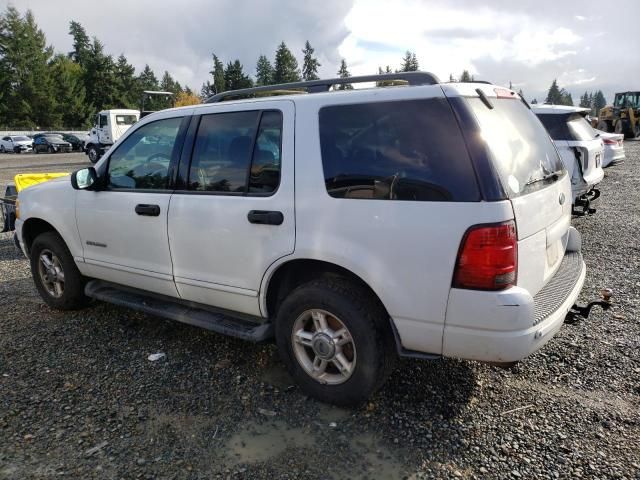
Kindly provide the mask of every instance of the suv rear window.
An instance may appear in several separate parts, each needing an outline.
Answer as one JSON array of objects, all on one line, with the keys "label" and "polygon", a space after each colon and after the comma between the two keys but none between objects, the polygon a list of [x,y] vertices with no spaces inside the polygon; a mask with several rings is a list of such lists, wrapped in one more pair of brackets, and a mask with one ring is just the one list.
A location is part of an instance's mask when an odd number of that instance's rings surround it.
[{"label": "suv rear window", "polygon": [[596,138],[596,133],[591,126],[582,115],[574,113],[575,114],[538,114],[538,117],[554,140],[565,141],[581,141],[592,140]]},{"label": "suv rear window", "polygon": [[322,108],[319,114],[321,150],[326,187],[330,196],[337,198],[422,201],[480,201],[480,196],[473,168],[460,130],[446,99],[428,99],[331,106]]},{"label": "suv rear window", "polygon": [[[564,166],[553,143],[543,125],[537,120],[536,115],[519,100],[504,98],[490,98],[493,109],[488,108],[478,97],[467,99],[468,104],[474,112],[480,127],[480,134],[486,143],[493,158],[493,162],[503,183],[505,190],[510,198],[516,197],[538,189],[560,178],[564,172]],[[561,173],[555,177],[549,174]]]}]

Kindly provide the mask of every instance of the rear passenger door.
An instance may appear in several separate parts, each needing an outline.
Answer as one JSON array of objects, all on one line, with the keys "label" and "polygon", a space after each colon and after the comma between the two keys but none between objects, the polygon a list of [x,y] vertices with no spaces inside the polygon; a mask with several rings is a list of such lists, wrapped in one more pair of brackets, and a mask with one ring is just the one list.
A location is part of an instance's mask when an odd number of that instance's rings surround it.
[{"label": "rear passenger door", "polygon": [[191,122],[178,174],[178,188],[172,195],[168,219],[169,241],[173,262],[173,271],[177,289],[183,299],[259,316],[258,290],[264,273],[274,261],[293,252],[295,239],[294,193],[294,106],[291,101],[281,100],[233,105],[215,104],[197,111]]}]

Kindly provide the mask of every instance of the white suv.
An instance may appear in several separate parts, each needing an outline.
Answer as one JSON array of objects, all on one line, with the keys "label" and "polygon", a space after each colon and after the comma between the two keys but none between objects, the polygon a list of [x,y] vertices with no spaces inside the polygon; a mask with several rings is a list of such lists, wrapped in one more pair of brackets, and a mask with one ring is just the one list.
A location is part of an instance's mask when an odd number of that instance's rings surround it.
[{"label": "white suv", "polygon": [[593,129],[585,117],[590,112],[588,108],[542,104],[544,105],[533,105],[532,109],[536,114],[552,137],[571,178],[574,213],[581,215],[588,213],[595,213],[591,203],[600,196],[600,192],[596,187],[604,177],[603,165],[604,153],[604,146],[603,141],[598,132]]},{"label": "white suv", "polygon": [[[220,94],[204,105],[166,110],[147,116],[129,130],[95,167],[21,191],[16,229],[23,252],[29,257],[36,286],[47,304],[62,310],[85,306],[90,297],[259,342],[275,338],[284,363],[307,394],[339,405],[360,403],[385,381],[398,355],[419,358],[453,357],[499,363],[518,361],[537,350],[557,332],[581,290],[585,276],[580,236],[571,226],[571,181],[543,125],[513,91],[487,84],[440,84],[431,74],[421,73],[348,78],[348,82],[405,80],[409,85],[338,91],[329,88],[346,79],[323,80]],[[303,88],[310,93],[217,102],[221,97],[258,94],[266,89]]]}]

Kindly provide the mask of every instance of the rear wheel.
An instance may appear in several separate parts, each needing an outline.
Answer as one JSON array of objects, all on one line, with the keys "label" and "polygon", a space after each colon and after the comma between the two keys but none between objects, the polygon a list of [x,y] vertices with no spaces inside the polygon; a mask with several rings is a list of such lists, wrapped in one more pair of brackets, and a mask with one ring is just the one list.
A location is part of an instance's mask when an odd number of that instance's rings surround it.
[{"label": "rear wheel", "polygon": [[89,159],[92,163],[96,163],[100,158],[100,153],[97,148],[96,146],[92,145],[88,147],[87,152]]},{"label": "rear wheel", "polygon": [[32,273],[36,287],[46,304],[53,308],[61,310],[73,310],[87,306],[89,299],[83,294],[86,281],[79,271],[66,245],[60,236],[54,232],[46,232],[35,238],[30,250],[30,261]]},{"label": "rear wheel", "polygon": [[635,138],[640,138],[640,121],[638,121],[638,122],[635,129]]},{"label": "rear wheel", "polygon": [[597,127],[598,130],[606,132],[609,132],[609,126],[607,122],[603,120],[598,122]]},{"label": "rear wheel", "polygon": [[6,151],[4,146],[2,145],[0,145],[0,153],[5,153],[5,151]]},{"label": "rear wheel", "polygon": [[54,153],[54,148],[51,146],[49,146],[47,150],[49,154],[50,153]]},{"label": "rear wheel", "polygon": [[276,323],[276,339],[281,357],[292,375],[305,393],[321,401],[341,405],[356,405],[364,401],[383,384],[392,369],[396,359],[395,344],[389,331],[387,314],[375,299],[358,286],[339,278],[327,278],[305,284],[295,289],[283,302],[278,311]]}]

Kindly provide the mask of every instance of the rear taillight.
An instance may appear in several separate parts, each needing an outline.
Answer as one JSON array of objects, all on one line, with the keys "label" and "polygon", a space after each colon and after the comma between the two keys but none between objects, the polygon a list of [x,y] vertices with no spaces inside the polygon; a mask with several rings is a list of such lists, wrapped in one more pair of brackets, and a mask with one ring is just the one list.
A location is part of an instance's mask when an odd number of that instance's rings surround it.
[{"label": "rear taillight", "polygon": [[617,145],[618,143],[618,141],[617,140],[609,139],[603,139],[604,144],[611,145]]},{"label": "rear taillight", "polygon": [[481,225],[475,226],[468,230],[463,239],[459,252],[453,279],[453,288],[488,290],[500,290],[515,285],[517,276],[517,237],[515,224],[513,220],[505,223],[493,225]]}]

